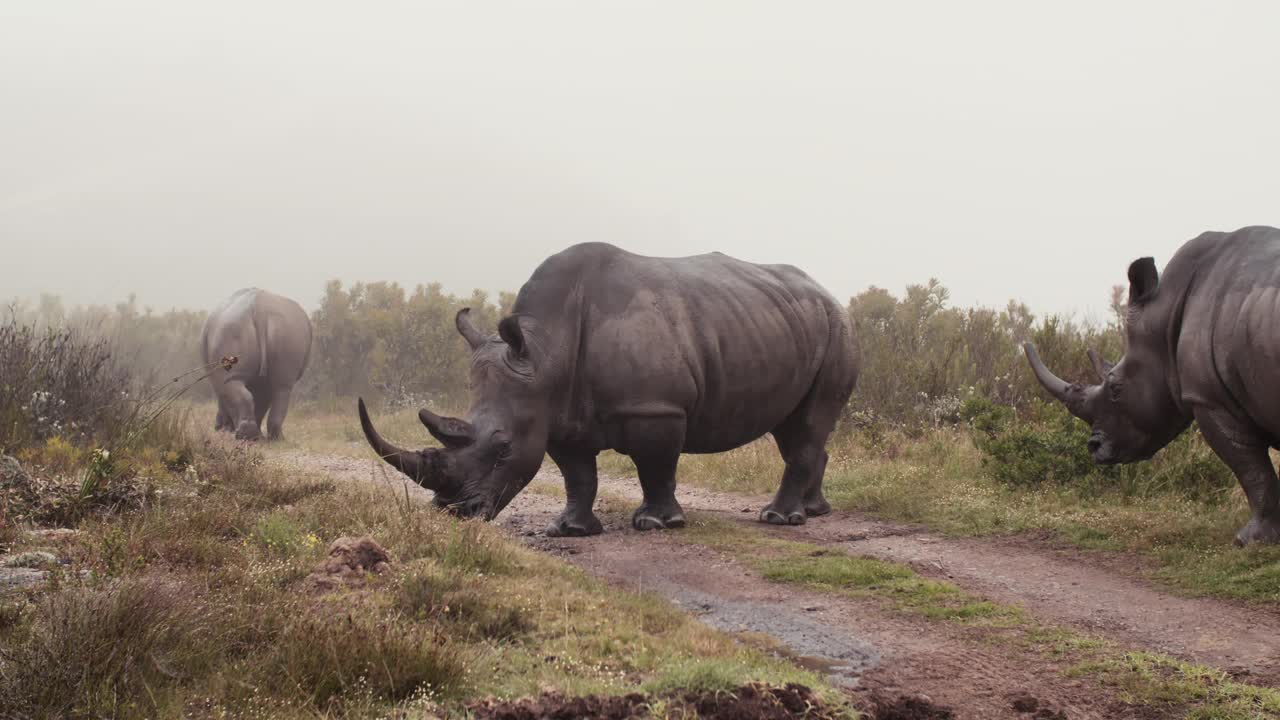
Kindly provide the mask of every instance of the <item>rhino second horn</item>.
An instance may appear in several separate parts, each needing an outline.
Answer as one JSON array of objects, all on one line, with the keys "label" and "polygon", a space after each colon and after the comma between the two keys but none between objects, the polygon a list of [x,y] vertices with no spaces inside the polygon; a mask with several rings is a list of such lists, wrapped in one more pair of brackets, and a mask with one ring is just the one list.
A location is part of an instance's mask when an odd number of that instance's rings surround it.
[{"label": "rhino second horn", "polygon": [[402,449],[384,440],[373,426],[362,398],[358,398],[358,410],[362,429],[368,442],[378,455],[390,465],[406,475],[416,483],[427,489],[436,490],[439,481],[431,471],[426,456],[422,453]]},{"label": "rhino second horn", "polygon": [[455,324],[458,331],[466,341],[470,349],[474,351],[483,346],[487,340],[486,336],[475,327],[470,318],[470,308],[462,308],[455,316]]},{"label": "rhino second horn", "polygon": [[1114,366],[1114,364],[1104,359],[1094,350],[1091,347],[1087,352],[1090,360],[1099,378],[1100,382],[1105,383],[1107,380],[1107,375]]}]

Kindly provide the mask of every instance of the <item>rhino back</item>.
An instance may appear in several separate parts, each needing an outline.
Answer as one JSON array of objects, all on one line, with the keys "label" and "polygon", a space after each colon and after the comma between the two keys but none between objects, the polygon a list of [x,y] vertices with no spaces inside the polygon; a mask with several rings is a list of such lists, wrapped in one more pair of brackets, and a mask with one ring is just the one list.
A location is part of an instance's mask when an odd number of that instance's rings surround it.
[{"label": "rhino back", "polygon": [[254,324],[265,336],[268,374],[274,384],[292,384],[301,377],[308,363],[312,341],[312,329],[309,317],[301,306],[291,299],[265,291],[259,291],[254,304]]},{"label": "rhino back", "polygon": [[1207,233],[1186,244],[1170,262],[1165,279],[1184,286],[1185,302],[1176,329],[1176,354],[1181,398],[1185,404],[1226,408],[1238,417],[1246,417],[1273,439],[1280,439],[1280,407],[1274,400],[1280,389],[1280,229],[1252,226],[1232,233]]},{"label": "rhino back", "polygon": [[716,452],[735,447],[761,436],[785,420],[804,400],[830,353],[844,353],[849,361],[837,364],[856,374],[852,329],[842,307],[806,274],[790,266],[752,264],[717,253],[679,258],[644,257],[604,244],[573,247],[539,267],[516,301],[516,311],[532,314],[542,322],[577,322],[578,331],[562,333],[575,349],[571,370],[573,401],[586,424],[600,426],[620,415],[683,415],[686,419],[686,452]]},{"label": "rhino back", "polygon": [[261,291],[256,288],[245,288],[235,292],[211,311],[204,326],[203,345],[206,363],[212,363],[226,356],[236,356],[238,360],[231,373],[233,377],[249,378],[258,373],[260,358],[257,335],[253,320],[255,299]]},{"label": "rhino back", "polygon": [[273,383],[292,384],[301,376],[309,359],[312,331],[308,315],[295,301],[258,288],[246,288],[236,292],[212,311],[205,325],[203,345],[206,363],[212,363],[224,356],[233,355],[240,358],[230,376],[247,381],[266,374]]}]

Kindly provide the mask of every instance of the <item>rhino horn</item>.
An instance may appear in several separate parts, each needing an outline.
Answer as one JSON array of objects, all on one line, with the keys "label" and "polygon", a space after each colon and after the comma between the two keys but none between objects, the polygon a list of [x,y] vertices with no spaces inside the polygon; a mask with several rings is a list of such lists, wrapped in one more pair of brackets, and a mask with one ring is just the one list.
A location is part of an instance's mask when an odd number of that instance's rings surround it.
[{"label": "rhino horn", "polygon": [[1028,342],[1023,345],[1029,363],[1040,384],[1057,399],[1062,402],[1070,413],[1078,418],[1087,422],[1092,422],[1091,413],[1088,413],[1087,392],[1078,385],[1069,383],[1057,376],[1044,365],[1035,349],[1033,344]]},{"label": "rhino horn", "polygon": [[420,421],[435,438],[450,449],[458,449],[474,444],[475,432],[474,428],[470,423],[456,418],[439,416],[423,408],[418,415]]},{"label": "rhino horn", "polygon": [[457,329],[473,351],[484,345],[486,341],[485,335],[478,330],[472,322],[470,318],[470,308],[463,308],[455,315],[455,324]]},{"label": "rhino horn", "polygon": [[1115,365],[1102,357],[1094,350],[1090,348],[1087,352],[1091,362],[1099,378],[1100,382],[1105,383],[1107,380],[1108,374]]},{"label": "rhino horn", "polygon": [[436,490],[441,482],[430,460],[432,453],[438,453],[438,450],[428,450],[421,452],[405,450],[394,445],[383,439],[373,426],[362,398],[358,398],[358,408],[361,425],[367,440],[378,455],[390,465],[403,473],[418,484],[427,489]]}]

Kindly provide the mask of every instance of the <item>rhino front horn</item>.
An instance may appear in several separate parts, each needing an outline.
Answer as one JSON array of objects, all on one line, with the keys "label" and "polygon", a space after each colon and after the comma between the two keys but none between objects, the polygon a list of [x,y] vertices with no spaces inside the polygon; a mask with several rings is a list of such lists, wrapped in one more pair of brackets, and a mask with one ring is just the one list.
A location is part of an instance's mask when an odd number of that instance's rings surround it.
[{"label": "rhino front horn", "polygon": [[1063,403],[1070,413],[1080,419],[1092,423],[1088,410],[1087,393],[1085,389],[1076,384],[1071,384],[1060,378],[1047,368],[1041,360],[1032,343],[1028,342],[1023,345],[1029,363],[1037,379],[1044,388],[1059,401]]},{"label": "rhino front horn", "polygon": [[436,450],[428,450],[421,452],[405,450],[394,445],[383,439],[373,426],[362,398],[358,398],[358,409],[361,426],[367,441],[379,456],[390,465],[406,475],[416,483],[427,489],[436,490],[439,484],[439,479],[431,461]]}]

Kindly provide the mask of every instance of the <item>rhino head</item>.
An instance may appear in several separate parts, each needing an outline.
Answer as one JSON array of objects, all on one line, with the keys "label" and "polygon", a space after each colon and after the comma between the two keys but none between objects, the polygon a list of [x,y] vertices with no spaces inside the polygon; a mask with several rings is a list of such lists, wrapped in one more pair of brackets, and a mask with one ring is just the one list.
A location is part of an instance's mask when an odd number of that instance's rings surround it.
[{"label": "rhino head", "polygon": [[407,451],[383,439],[374,427],[362,399],[358,401],[359,420],[367,440],[380,457],[421,486],[435,492],[434,504],[462,517],[494,518],[532,479],[539,469],[546,449],[547,429],[544,394],[535,376],[535,352],[521,324],[532,325],[532,319],[514,315],[501,320],[498,333],[488,337],[474,327],[465,308],[456,315],[456,326],[472,350],[471,387],[472,401],[464,419],[439,416],[424,408],[419,413],[419,420],[443,447]]},{"label": "rhino head", "polygon": [[1088,449],[1094,461],[1100,464],[1128,463],[1148,459],[1179,435],[1190,424],[1173,398],[1169,382],[1170,365],[1162,326],[1155,322],[1145,322],[1143,317],[1157,297],[1159,277],[1152,257],[1135,260],[1129,267],[1129,313],[1126,325],[1126,353],[1118,363],[1111,364],[1090,348],[1088,355],[1100,382],[1094,385],[1070,383],[1058,377],[1043,364],[1032,343],[1024,343],[1024,349],[1031,367],[1040,384],[1076,417],[1090,424],[1092,432],[1088,442]]}]

